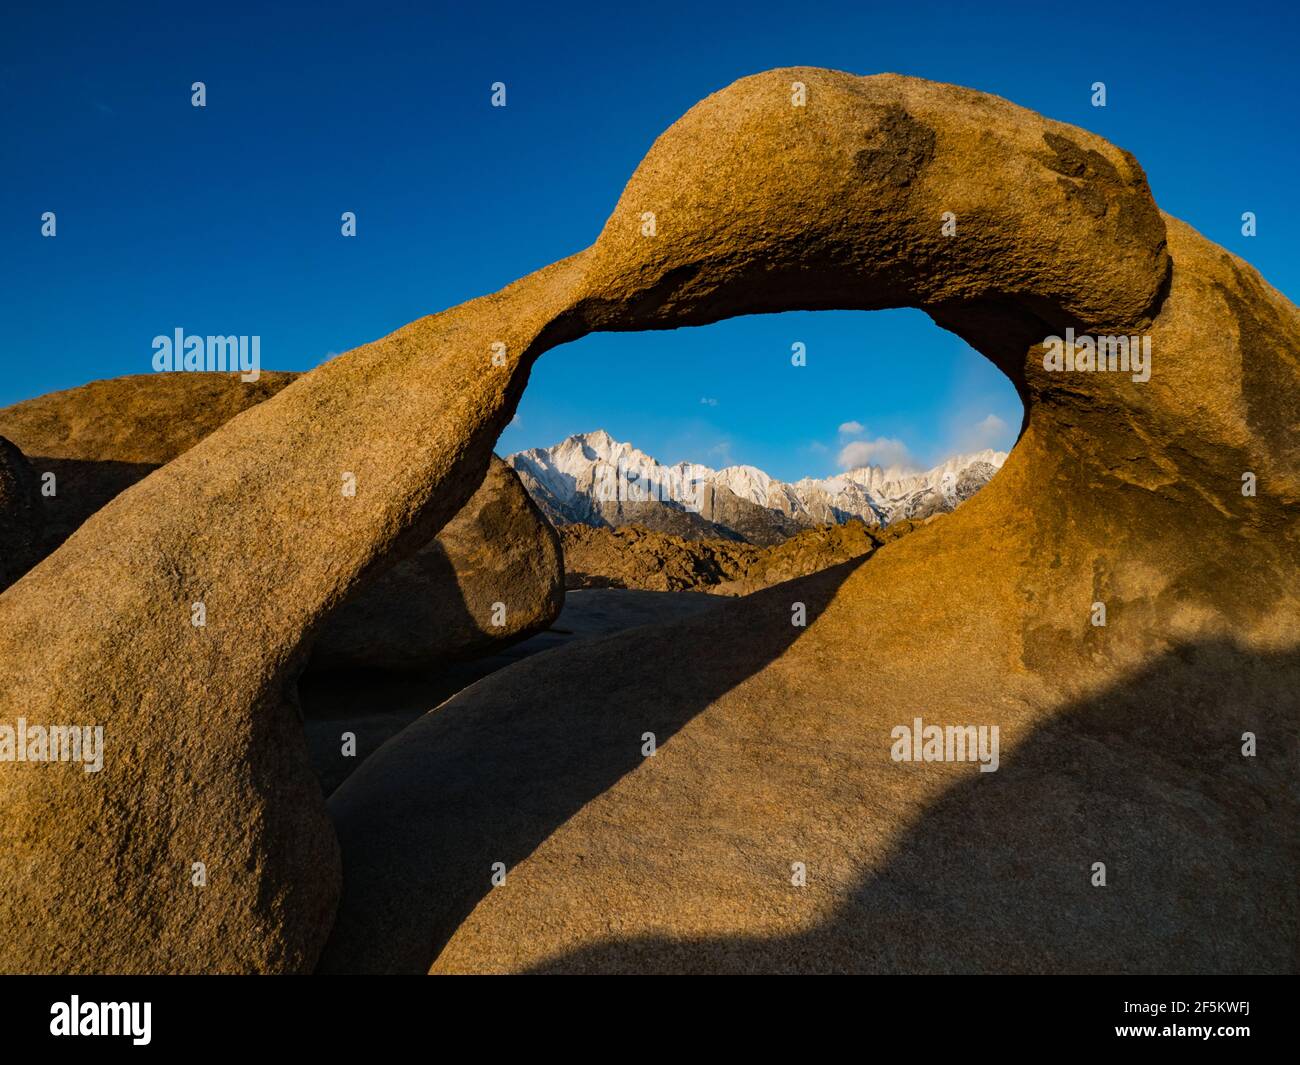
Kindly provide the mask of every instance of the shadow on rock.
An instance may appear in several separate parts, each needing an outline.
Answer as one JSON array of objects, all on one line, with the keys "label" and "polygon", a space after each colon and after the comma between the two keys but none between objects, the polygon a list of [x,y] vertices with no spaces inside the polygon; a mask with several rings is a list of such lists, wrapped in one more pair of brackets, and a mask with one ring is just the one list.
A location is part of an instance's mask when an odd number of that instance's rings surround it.
[{"label": "shadow on rock", "polygon": [[[424,973],[457,927],[490,888],[493,863],[514,867],[577,811],[643,762],[644,733],[652,733],[660,747],[706,706],[781,656],[805,630],[793,625],[755,627],[752,609],[791,611],[784,592],[775,588],[672,626],[675,638],[711,648],[707,673],[637,654],[651,627],[590,641],[521,663],[493,677],[491,700],[474,700],[471,687],[452,709],[426,714],[363,764],[331,797],[329,804],[344,855],[344,893],[340,913],[318,971]],[[798,588],[810,627],[860,562],[849,562],[805,580]],[[542,676],[553,676],[561,661],[567,678],[591,677],[590,685],[575,684],[573,703],[562,707],[536,696]],[[611,661],[620,663],[617,676],[609,676]]]},{"label": "shadow on rock", "polygon": [[[585,947],[534,968],[540,972],[1104,972],[1201,973],[1294,971],[1297,963],[1297,847],[1296,712],[1300,689],[1300,652],[1257,655],[1226,642],[1180,646],[1122,685],[1061,711],[1002,756],[1001,769],[950,789],[899,839],[886,863],[840,904],[832,919],[795,936],[686,939],[636,937]],[[1256,735],[1257,757],[1243,757],[1243,733]],[[1092,886],[1096,862],[1105,863],[1107,886]],[[899,766],[899,772],[925,771],[923,766]]]}]

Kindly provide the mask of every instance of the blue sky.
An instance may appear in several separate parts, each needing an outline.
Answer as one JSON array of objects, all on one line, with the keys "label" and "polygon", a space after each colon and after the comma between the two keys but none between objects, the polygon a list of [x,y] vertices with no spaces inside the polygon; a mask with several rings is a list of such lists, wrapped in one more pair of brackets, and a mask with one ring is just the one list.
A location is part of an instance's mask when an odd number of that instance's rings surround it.
[{"label": "blue sky", "polygon": [[[9,5],[0,53],[0,205],[0,405],[101,377],[149,371],[153,336],[173,331],[260,335],[265,367],[302,370],[419,317],[492,290],[591,243],[650,142],[695,102],[738,77],[777,66],[811,64],[864,73],[894,71],[968,85],[1095,131],[1137,154],[1161,206],[1253,263],[1287,296],[1300,297],[1294,221],[1297,16],[1278,5],[1096,4],[741,4],[657,4],[185,5]],[[1011,386],[979,356],[916,311],[759,316],[692,330],[593,336],[544,355],[500,451],[551,443],[572,432],[603,427],[666,461],[749,462],[785,479],[833,473],[845,445],[858,441],[851,457],[891,457],[898,446],[921,465],[972,444],[1010,445],[1021,413]],[[788,366],[793,341],[808,344],[808,367]],[[341,212],[357,212],[358,237],[340,236]],[[1090,84],[1107,82],[1108,107],[1090,106]],[[58,237],[41,238],[40,215],[57,212]],[[492,82],[507,83],[508,107],[489,106]],[[1240,235],[1242,211],[1257,212],[1259,236]],[[206,82],[207,108],[190,107],[190,84]]]}]

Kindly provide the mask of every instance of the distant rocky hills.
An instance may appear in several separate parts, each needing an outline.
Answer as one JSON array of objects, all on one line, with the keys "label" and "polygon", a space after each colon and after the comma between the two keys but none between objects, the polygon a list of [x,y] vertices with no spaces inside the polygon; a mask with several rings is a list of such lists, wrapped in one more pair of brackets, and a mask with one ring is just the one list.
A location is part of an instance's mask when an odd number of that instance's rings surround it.
[{"label": "distant rocky hills", "polygon": [[768,545],[782,542],[803,529],[858,520],[874,528],[949,512],[987,483],[1005,461],[1006,453],[989,450],[954,457],[926,472],[867,466],[824,479],[805,478],[793,483],[782,482],[752,466],[733,466],[718,470],[688,461],[667,466],[628,443],[615,441],[605,430],[571,435],[557,445],[518,452],[506,458],[542,512],[556,525],[578,523],[599,527],[637,526],[689,540],[717,539]]},{"label": "distant rocky hills", "polygon": [[842,525],[823,525],[802,529],[777,545],[766,546],[723,540],[692,540],[631,525],[608,528],[575,523],[560,526],[568,589],[613,588],[668,592],[694,591],[737,597],[854,559],[865,558],[887,543],[897,539],[933,518],[922,521],[901,520],[886,527],[869,527],[855,518]]}]

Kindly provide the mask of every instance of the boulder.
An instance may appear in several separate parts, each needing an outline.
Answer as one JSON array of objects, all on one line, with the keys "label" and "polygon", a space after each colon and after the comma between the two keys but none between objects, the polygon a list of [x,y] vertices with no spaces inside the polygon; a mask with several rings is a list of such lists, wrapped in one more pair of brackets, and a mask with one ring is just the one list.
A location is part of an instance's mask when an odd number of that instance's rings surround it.
[{"label": "boulder", "polygon": [[[434,539],[357,590],[325,620],[309,664],[311,668],[436,668],[445,662],[486,653],[548,627],[558,614],[563,600],[562,566],[556,532],[540,515],[511,470],[494,456],[484,483],[459,515]],[[182,373],[137,375],[102,381],[28,400],[0,411],[0,433],[10,433],[54,479],[55,494],[41,501],[46,518],[39,552],[16,553],[12,580],[64,541],[83,522],[121,492],[180,455],[230,419],[276,394],[300,375],[263,371],[257,382],[245,383],[236,373]]]},{"label": "boulder", "polygon": [[243,382],[236,373],[187,373],[141,374],[91,382],[76,388],[42,395],[0,410],[0,434],[11,438],[28,456],[39,475],[53,475],[50,492],[41,498],[44,530],[40,553],[42,557],[55,549],[87,519],[117,495],[180,454],[243,411],[264,401],[294,380],[297,374],[263,371],[256,382]]},{"label": "boulder", "polygon": [[323,670],[350,668],[420,670],[490,653],[547,628],[558,617],[564,601],[563,563],[559,537],[524,490],[516,473],[494,454],[485,480],[462,510],[423,548],[362,586],[325,620],[313,646],[309,668]]},{"label": "boulder", "polygon": [[560,528],[566,571],[566,585],[571,588],[614,588],[664,592],[709,590],[723,582],[741,577],[763,550],[750,544],[717,539],[692,540],[635,525],[626,525],[610,528],[570,523]]}]

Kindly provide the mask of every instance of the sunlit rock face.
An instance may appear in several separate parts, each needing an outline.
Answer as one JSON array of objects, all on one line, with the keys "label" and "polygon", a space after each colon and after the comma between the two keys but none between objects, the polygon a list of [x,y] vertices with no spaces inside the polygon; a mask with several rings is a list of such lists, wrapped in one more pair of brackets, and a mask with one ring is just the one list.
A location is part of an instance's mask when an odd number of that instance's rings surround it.
[{"label": "sunlit rock face", "polygon": [[[314,639],[311,669],[347,669],[422,670],[492,651],[548,627],[563,603],[563,572],[557,537],[506,464],[494,457],[479,488],[459,514],[411,557],[400,559],[365,582],[325,617]],[[13,582],[116,496],[178,456],[236,416],[271,397],[301,375],[263,370],[255,382],[243,381],[239,373],[195,372],[124,376],[37,397],[0,410],[0,441],[6,432],[35,458],[31,474],[22,474],[26,503],[0,530],[0,555]],[[339,472],[338,492],[345,499],[359,489],[354,473]],[[38,474],[42,491],[31,490]],[[0,468],[0,486],[9,483]]]},{"label": "sunlit rock face", "polygon": [[[1288,968],[1295,939],[1292,858],[1276,823],[1293,822],[1298,620],[1297,312],[1249,267],[1157,210],[1136,160],[1099,138],[973,91],[911,79],[792,68],[746,78],[701,102],[655,142],[593,246],[489,296],[420,320],[328,363],[230,422],[95,514],[51,557],[0,596],[0,703],[32,718],[104,723],[107,762],[92,784],[50,765],[0,771],[0,903],[7,928],[0,969],[299,970],[315,963],[337,904],[341,845],[344,890],[322,967],[333,970],[1272,970]],[[323,809],[286,693],[318,621],[391,553],[424,544],[476,491],[539,353],[595,329],[671,328],[767,310],[918,306],[988,356],[1018,386],[1027,411],[1022,436],[998,476],[953,513],[856,562],[751,595],[706,615],[537,656],[476,684],[409,728],[351,776]],[[1070,329],[1078,336],[1150,336],[1151,375],[1045,368],[1043,342]],[[999,763],[897,757],[897,731],[916,722],[1000,730]],[[221,892],[192,892],[186,872],[199,855],[223,875]],[[353,471],[362,490],[340,499],[339,470]],[[207,627],[190,625],[194,601],[207,602]]]}]

